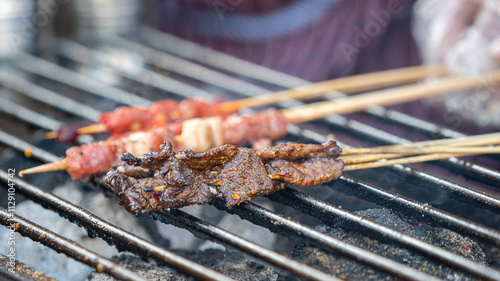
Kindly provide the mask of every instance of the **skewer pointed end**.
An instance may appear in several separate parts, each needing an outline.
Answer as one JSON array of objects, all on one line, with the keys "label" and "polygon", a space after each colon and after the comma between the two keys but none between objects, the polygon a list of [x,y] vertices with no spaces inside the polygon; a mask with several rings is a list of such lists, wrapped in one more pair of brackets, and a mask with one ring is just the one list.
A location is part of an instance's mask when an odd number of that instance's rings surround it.
[{"label": "skewer pointed end", "polygon": [[109,131],[108,130],[105,124],[99,123],[97,124],[95,124],[83,127],[78,129],[77,132],[79,134],[94,134],[101,133]]},{"label": "skewer pointed end", "polygon": [[26,174],[30,174],[46,172],[62,170],[64,170],[67,168],[67,164],[66,159],[57,162],[49,163],[38,166],[20,171],[18,176],[22,177]]},{"label": "skewer pointed end", "polygon": [[53,139],[57,138],[59,134],[58,131],[48,131],[50,132],[46,132],[44,135],[45,139]]}]

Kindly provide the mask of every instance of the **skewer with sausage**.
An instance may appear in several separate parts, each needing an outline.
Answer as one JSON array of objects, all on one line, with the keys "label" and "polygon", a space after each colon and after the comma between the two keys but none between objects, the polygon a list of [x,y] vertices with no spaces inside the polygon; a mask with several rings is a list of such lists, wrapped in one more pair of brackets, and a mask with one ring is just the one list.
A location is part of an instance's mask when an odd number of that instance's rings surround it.
[{"label": "skewer with sausage", "polygon": [[147,108],[142,107],[124,106],[110,112],[103,113],[99,119],[99,123],[86,124],[69,126],[62,126],[59,130],[47,133],[46,138],[54,138],[62,142],[70,142],[75,140],[78,134],[93,134],[103,132],[108,132],[114,135],[132,131],[146,130],[150,128],[172,124],[171,129],[177,134],[181,133],[175,129],[180,129],[179,124],[184,120],[191,118],[198,118],[214,116],[226,117],[243,107],[252,107],[272,104],[289,99],[310,99],[320,97],[326,92],[334,90],[349,93],[416,81],[429,76],[446,74],[445,66],[437,66],[416,66],[405,68],[351,76],[306,85],[293,89],[286,90],[256,97],[221,103],[210,103],[196,99],[188,98],[180,102],[172,100],[163,100],[155,102]]},{"label": "skewer with sausage", "polygon": [[115,137],[123,133],[149,130],[155,127],[167,126],[176,134],[180,133],[182,121],[192,118],[199,118],[213,116],[219,116],[224,119],[235,111],[221,110],[218,103],[210,103],[196,99],[188,98],[178,102],[168,99],[155,102],[150,107],[127,106],[119,107],[113,111],[102,113],[99,117],[99,122],[90,124],[87,122],[81,126],[75,125],[67,125],[63,126],[56,131],[47,133],[46,137],[55,139],[60,142],[70,142],[75,140],[78,134],[92,134],[106,132]]},{"label": "skewer with sausage", "polygon": [[228,143],[238,145],[259,140],[276,140],[286,135],[286,121],[278,110],[270,109],[263,112],[247,116],[232,116],[224,121],[219,117],[212,117],[200,119],[189,119],[182,124],[182,135],[177,136],[167,127],[157,127],[144,132],[135,132],[119,137],[112,137],[108,140],[70,148],[66,152],[66,158],[61,161],[47,164],[21,171],[19,175],[65,169],[73,179],[79,179],[90,175],[109,171],[118,163],[122,153],[129,152],[138,155],[157,150],[164,141],[168,141],[173,144],[174,150],[189,149],[199,152]]}]

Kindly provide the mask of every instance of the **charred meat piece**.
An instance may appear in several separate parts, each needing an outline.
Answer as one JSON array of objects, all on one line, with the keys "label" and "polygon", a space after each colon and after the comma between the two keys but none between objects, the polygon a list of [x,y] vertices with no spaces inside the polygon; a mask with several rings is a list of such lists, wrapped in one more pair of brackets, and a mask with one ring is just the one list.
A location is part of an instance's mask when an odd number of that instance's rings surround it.
[{"label": "charred meat piece", "polygon": [[218,165],[222,165],[226,163],[233,158],[233,157],[239,150],[237,146],[229,144],[227,144],[203,153],[195,153],[191,150],[185,150],[181,151],[176,157],[183,163],[189,167],[193,169],[210,169],[214,166]]},{"label": "charred meat piece", "polygon": [[258,152],[261,159],[265,162],[275,159],[281,159],[293,161],[297,160],[310,158],[317,157],[332,157],[337,158],[340,154],[342,150],[337,145],[335,141],[331,140],[325,143],[316,145],[312,144],[293,143],[291,144],[283,144],[266,148]]},{"label": "charred meat piece", "polygon": [[[204,204],[210,201],[215,194],[207,183],[213,180],[214,176],[210,170],[191,169],[180,160],[176,158],[170,143],[166,143],[161,147],[162,151],[157,153],[152,152],[140,157],[135,157],[130,154],[124,155],[124,159],[128,164],[151,170],[153,175],[145,177],[137,178],[122,172],[127,170],[118,169],[107,174],[104,180],[113,190],[114,194],[119,198],[119,203],[125,206],[128,211],[137,214],[153,212],[168,208],[177,208],[194,204]],[[148,188],[154,188],[161,187],[161,191],[149,191]]]},{"label": "charred meat piece", "polygon": [[[177,154],[173,152],[171,144],[167,143],[161,146],[161,152],[151,152],[138,157],[126,153],[122,159],[129,165],[133,165],[149,171],[138,173],[133,169],[117,169],[108,173],[104,180],[111,188],[124,206],[131,212],[136,214],[147,213],[168,208],[177,208],[194,204],[204,204],[210,201],[215,195],[225,199],[227,208],[249,201],[255,196],[270,194],[284,187],[285,183],[290,183],[295,185],[308,186],[318,184],[338,178],[341,174],[343,166],[342,160],[334,159],[338,156],[340,148],[336,148],[335,142],[331,142],[321,145],[306,145],[288,144],[272,147],[265,153],[266,164],[255,150],[247,148],[239,148],[233,145],[225,145],[204,153],[195,153],[189,149]],[[283,156],[288,159],[273,158],[269,155]]]},{"label": "charred meat piece", "polygon": [[222,167],[216,179],[220,185],[219,190],[226,202],[226,207],[230,208],[235,205],[251,200],[255,196],[270,194],[284,187],[284,185],[280,182],[273,183],[267,172],[265,167],[262,161],[253,149],[244,148],[240,148],[238,152],[231,161]]},{"label": "charred meat piece", "polygon": [[282,159],[276,159],[266,164],[266,168],[269,174],[279,175],[282,180],[293,185],[304,186],[313,186],[339,178],[342,174],[343,165],[343,161],[339,159],[325,158],[312,158],[294,162],[289,161]]}]

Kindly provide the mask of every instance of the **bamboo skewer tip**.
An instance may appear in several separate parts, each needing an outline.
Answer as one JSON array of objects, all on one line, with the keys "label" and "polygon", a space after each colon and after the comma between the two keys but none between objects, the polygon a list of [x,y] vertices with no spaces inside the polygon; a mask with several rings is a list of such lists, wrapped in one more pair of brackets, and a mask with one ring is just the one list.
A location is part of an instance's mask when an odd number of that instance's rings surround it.
[{"label": "bamboo skewer tip", "polygon": [[45,139],[53,139],[57,138],[59,134],[58,131],[48,131],[50,132],[46,132],[44,135]]},{"label": "bamboo skewer tip", "polygon": [[30,174],[55,171],[61,170],[65,170],[68,166],[66,160],[67,159],[64,159],[59,161],[45,164],[23,170],[19,172],[19,176],[22,177],[26,174]]},{"label": "bamboo skewer tip", "polygon": [[101,123],[97,123],[99,124],[95,124],[79,128],[77,131],[78,134],[94,134],[106,132],[108,131],[108,129],[106,125]]}]

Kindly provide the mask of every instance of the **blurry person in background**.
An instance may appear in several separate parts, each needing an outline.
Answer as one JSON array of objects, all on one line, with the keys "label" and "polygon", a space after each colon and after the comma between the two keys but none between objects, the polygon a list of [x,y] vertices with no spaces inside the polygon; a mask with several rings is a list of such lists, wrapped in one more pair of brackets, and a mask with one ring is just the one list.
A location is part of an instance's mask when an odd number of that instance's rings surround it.
[{"label": "blurry person in background", "polygon": [[417,64],[420,62],[417,49],[411,35],[411,23],[412,1],[406,0],[187,0],[161,0],[160,24],[167,32],[252,62],[314,82],[343,76]]},{"label": "blurry person in background", "polygon": [[[444,63],[448,66],[450,72],[460,74],[476,74],[499,68],[500,58],[500,0],[419,0],[415,6],[414,34],[421,51],[423,62],[427,64]],[[468,131],[475,133],[493,129],[498,130],[500,126],[500,87],[491,87],[479,87],[471,91],[460,91],[451,94],[430,99],[429,104],[438,110],[432,111],[441,113],[434,118],[442,117],[450,127],[462,127],[466,126]]]},{"label": "blurry person in background", "polygon": [[[161,0],[159,21],[165,31],[237,57],[314,82],[350,75],[403,67],[425,63],[429,64],[446,63],[452,73],[479,72],[497,67],[500,48],[499,0],[261,0]],[[438,98],[393,107],[421,118],[429,118],[447,125],[454,129],[461,129],[466,124],[483,127],[500,126],[500,102],[490,103],[497,95],[492,95],[494,88],[478,89],[472,93],[456,93]]]}]

